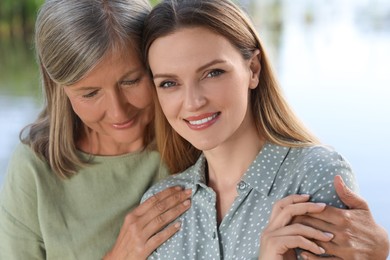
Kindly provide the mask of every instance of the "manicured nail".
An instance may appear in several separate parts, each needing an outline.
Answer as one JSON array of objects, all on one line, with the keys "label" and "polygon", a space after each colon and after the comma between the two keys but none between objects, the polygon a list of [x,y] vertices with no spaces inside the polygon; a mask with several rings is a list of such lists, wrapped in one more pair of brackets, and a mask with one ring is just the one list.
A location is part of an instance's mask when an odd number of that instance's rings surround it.
[{"label": "manicured nail", "polygon": [[331,233],[327,232],[323,232],[324,235],[330,238],[333,238],[335,236]]},{"label": "manicured nail", "polygon": [[305,254],[301,254],[301,257],[305,260],[309,259],[307,255]]}]

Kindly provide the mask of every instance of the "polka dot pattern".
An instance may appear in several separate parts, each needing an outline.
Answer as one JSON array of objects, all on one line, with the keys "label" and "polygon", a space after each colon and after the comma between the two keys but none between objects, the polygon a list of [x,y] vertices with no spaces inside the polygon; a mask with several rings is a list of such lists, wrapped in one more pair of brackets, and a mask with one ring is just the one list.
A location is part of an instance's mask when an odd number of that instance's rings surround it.
[{"label": "polka dot pattern", "polygon": [[193,189],[192,202],[192,207],[179,218],[182,223],[182,227],[174,236],[159,247],[148,259],[158,259],[257,259],[259,252],[259,236],[267,223],[274,203],[280,199],[291,194],[311,194],[311,201],[324,202],[333,206],[344,208],[343,204],[338,198],[333,187],[333,179],[335,175],[341,175],[348,186],[356,190],[355,178],[347,161],[340,155],[332,149],[324,146],[316,146],[301,148],[292,148],[266,143],[237,186],[238,195],[220,224],[217,223],[216,200],[216,193],[205,184],[205,157],[202,155],[195,164],[182,173],[171,176],[152,187],[144,196],[143,200],[168,187],[177,185]]}]

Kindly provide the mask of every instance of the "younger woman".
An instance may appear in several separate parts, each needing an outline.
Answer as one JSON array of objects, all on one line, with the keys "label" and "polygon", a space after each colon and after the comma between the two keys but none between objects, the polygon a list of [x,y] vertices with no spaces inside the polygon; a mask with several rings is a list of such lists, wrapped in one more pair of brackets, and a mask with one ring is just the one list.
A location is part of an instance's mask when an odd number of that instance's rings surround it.
[{"label": "younger woman", "polygon": [[[339,200],[333,187],[333,178],[339,174],[352,189],[356,188],[355,178],[348,163],[333,149],[322,145],[305,128],[295,116],[283,97],[258,36],[250,21],[237,6],[226,0],[171,0],[159,4],[148,17],[144,33],[145,53],[153,78],[158,99],[156,121],[157,144],[163,158],[172,172],[181,172],[152,187],[146,194],[145,199],[165,188],[176,185],[192,189],[192,207],[180,217],[182,229],[154,252],[151,258],[166,259],[250,259],[254,258],[269,259],[280,259],[295,252],[287,249],[301,248],[316,254],[325,254],[325,250],[311,240],[326,242],[333,238],[333,234],[298,224],[289,225],[292,216],[321,212],[327,204],[344,208],[343,203]],[[262,239],[259,255],[260,235],[266,226],[269,235]]]}]

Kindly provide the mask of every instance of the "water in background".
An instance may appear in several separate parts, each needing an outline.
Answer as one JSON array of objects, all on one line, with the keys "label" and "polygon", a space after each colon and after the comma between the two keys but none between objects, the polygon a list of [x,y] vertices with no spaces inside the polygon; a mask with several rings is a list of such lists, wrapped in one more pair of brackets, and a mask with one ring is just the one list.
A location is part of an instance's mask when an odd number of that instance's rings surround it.
[{"label": "water in background", "polygon": [[[361,194],[367,199],[373,212],[375,219],[390,232],[390,220],[388,216],[390,207],[390,171],[387,165],[390,127],[390,2],[386,0],[332,0],[258,1],[242,0],[251,13],[273,61],[280,80],[288,99],[300,117],[326,144],[330,144],[346,157],[352,165],[360,185]],[[4,63],[5,55],[10,55],[13,59],[18,54],[10,52],[2,52],[0,62],[0,170],[3,174],[11,152],[18,141],[18,132],[27,123],[33,120],[40,106],[36,96],[37,91],[32,94],[30,88],[37,85],[37,74],[26,76],[23,83],[28,86],[28,90],[18,91],[9,91],[4,86],[4,82],[10,78],[1,72],[11,63]],[[19,64],[9,71],[15,74],[15,81],[19,82],[25,75],[38,70],[34,65],[28,65],[22,58]],[[0,173],[0,183],[5,175]]]}]

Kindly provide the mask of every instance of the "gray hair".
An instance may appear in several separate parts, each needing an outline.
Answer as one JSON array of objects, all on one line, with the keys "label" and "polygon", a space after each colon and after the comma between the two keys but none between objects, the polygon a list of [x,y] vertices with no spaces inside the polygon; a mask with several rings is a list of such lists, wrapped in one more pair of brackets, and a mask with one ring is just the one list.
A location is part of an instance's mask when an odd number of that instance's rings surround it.
[{"label": "gray hair", "polygon": [[35,39],[37,55],[44,68],[52,80],[61,85],[71,85],[78,81],[97,64],[108,51],[116,48],[120,48],[130,43],[135,48],[139,51],[143,24],[145,17],[150,11],[150,7],[147,0],[140,0],[136,1],[126,0],[47,0],[40,10],[36,24],[36,35]]},{"label": "gray hair", "polygon": [[[55,173],[63,178],[69,178],[89,162],[82,160],[77,154],[76,143],[83,131],[83,124],[73,110],[63,88],[67,85],[72,85],[80,80],[97,65],[106,55],[115,50],[124,51],[130,46],[136,50],[141,58],[141,43],[144,21],[151,9],[149,2],[145,0],[47,0],[41,7],[38,13],[35,30],[35,43],[37,58],[40,68],[46,104],[38,118],[35,122],[23,129],[20,135],[22,142],[29,145],[37,155],[47,162]],[[150,136],[145,140],[146,146],[150,141]],[[24,131],[28,129],[27,135],[23,136]]]}]

